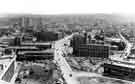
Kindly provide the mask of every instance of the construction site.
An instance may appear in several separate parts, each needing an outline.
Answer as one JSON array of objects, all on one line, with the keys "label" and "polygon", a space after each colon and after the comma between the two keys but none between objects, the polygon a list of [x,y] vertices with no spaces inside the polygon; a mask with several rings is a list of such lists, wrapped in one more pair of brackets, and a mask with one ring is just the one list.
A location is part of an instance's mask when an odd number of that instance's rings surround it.
[{"label": "construction site", "polygon": [[[72,29],[73,30],[67,28],[66,24],[58,24],[54,22],[50,23],[45,23],[41,17],[34,17],[34,18],[26,16],[21,17],[13,18],[9,20],[11,23],[9,27],[11,30],[4,28],[1,33],[0,42],[0,55],[1,53],[0,62],[0,84],[135,84],[135,49],[133,40],[134,37],[130,38],[129,39],[130,35],[126,35],[125,30],[114,28],[117,31],[109,32],[105,29],[98,29],[98,27],[93,28],[76,30]],[[98,25],[101,26],[100,24],[96,23],[93,26],[93,27]],[[63,26],[65,29],[62,30]],[[73,24],[69,26],[74,26]]]}]

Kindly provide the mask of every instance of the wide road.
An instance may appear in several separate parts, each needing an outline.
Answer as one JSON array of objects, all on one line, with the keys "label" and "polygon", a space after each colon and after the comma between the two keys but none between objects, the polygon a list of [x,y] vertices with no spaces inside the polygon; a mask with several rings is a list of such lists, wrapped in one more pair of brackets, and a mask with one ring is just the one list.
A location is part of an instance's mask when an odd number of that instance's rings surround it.
[{"label": "wide road", "polygon": [[76,84],[78,83],[74,80],[71,67],[69,65],[66,60],[63,56],[64,56],[65,44],[70,45],[70,40],[73,36],[75,34],[71,34],[73,35],[67,36],[64,38],[55,42],[54,46],[55,50],[54,48],[55,51],[54,56],[54,60],[58,63],[58,67],[59,65],[62,72],[63,76],[67,83],[68,84]]}]

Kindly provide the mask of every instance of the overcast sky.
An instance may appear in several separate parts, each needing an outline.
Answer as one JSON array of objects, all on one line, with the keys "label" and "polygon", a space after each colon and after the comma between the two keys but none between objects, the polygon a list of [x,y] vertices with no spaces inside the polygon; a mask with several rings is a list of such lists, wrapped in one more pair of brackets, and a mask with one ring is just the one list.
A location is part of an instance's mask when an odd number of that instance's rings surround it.
[{"label": "overcast sky", "polygon": [[127,17],[131,19],[135,19],[134,17],[135,15],[135,0],[0,0],[0,15],[1,17],[6,15],[7,14],[40,14],[83,14],[100,13],[105,13],[109,14],[116,13],[122,14],[122,16]]},{"label": "overcast sky", "polygon": [[1,0],[0,5],[0,13],[31,13],[38,14],[36,13],[45,14],[53,14],[70,13],[135,13],[135,0]]}]

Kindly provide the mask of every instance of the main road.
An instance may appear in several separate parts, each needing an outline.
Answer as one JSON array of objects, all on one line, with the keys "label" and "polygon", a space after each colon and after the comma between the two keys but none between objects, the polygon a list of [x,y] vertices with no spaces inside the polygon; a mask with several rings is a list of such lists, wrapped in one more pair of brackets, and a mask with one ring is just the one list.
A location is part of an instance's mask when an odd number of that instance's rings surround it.
[{"label": "main road", "polygon": [[55,51],[54,55],[54,59],[60,68],[62,72],[62,74],[64,78],[67,83],[68,84],[76,84],[78,83],[74,80],[73,75],[74,77],[73,72],[71,68],[64,57],[64,54],[65,44],[68,45],[70,45],[70,38],[71,40],[74,34],[71,35],[67,36],[64,38],[60,40],[56,41],[55,42],[53,46],[54,46],[54,51],[55,49],[54,53]]}]

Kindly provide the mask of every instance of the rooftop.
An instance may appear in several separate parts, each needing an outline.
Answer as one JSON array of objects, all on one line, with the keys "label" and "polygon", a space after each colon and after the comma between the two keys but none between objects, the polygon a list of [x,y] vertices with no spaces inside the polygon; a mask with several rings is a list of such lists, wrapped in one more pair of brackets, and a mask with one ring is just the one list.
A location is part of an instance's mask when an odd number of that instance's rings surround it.
[{"label": "rooftop", "polygon": [[1,78],[5,73],[8,68],[11,64],[16,58],[16,55],[4,55],[0,57],[0,80]]}]

